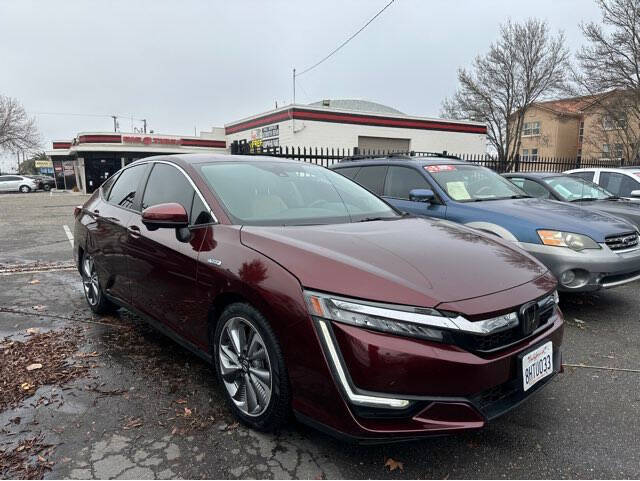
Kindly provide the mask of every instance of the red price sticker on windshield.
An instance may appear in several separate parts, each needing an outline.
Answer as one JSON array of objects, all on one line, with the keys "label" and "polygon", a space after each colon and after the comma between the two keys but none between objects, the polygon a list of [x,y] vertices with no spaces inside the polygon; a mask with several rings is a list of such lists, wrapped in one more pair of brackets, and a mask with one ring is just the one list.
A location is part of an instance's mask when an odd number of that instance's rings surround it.
[{"label": "red price sticker on windshield", "polygon": [[424,167],[425,170],[431,173],[436,173],[446,171],[452,171],[456,170],[455,166],[451,165],[429,165]]}]

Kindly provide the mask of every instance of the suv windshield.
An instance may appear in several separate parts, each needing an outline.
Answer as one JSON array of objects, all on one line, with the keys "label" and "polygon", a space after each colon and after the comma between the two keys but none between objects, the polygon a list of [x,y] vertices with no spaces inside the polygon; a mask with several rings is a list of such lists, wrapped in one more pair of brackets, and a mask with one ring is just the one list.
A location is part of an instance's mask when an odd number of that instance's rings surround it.
[{"label": "suv windshield", "polygon": [[489,169],[484,167],[468,165],[453,164],[451,165],[426,165],[424,168],[452,200],[463,202],[498,200],[511,198],[530,197],[526,193],[506,179]]},{"label": "suv windshield", "polygon": [[550,186],[554,193],[566,201],[574,201],[591,199],[596,200],[606,199],[615,197],[613,194],[593,183],[577,177],[569,176],[547,178],[543,179],[546,184]]},{"label": "suv windshield", "polygon": [[253,162],[214,163],[202,165],[200,169],[206,181],[221,201],[226,211],[235,223],[246,225],[304,225],[344,223],[383,219],[398,219],[402,216],[386,203],[357,184],[339,174],[319,166],[302,163],[284,162],[257,161]]}]

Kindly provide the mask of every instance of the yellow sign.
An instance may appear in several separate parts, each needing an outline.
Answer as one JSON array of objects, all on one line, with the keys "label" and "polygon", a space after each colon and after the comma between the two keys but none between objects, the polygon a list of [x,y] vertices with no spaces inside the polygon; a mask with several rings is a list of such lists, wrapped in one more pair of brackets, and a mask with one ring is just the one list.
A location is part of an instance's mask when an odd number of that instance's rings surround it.
[{"label": "yellow sign", "polygon": [[36,168],[40,168],[53,167],[52,164],[53,163],[49,160],[36,160],[35,162],[35,166]]}]

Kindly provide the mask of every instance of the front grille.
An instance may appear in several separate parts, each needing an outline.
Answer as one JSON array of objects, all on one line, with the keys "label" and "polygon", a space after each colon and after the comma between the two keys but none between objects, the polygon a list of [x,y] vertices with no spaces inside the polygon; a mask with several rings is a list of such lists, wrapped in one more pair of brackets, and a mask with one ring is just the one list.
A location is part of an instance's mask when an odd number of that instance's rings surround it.
[{"label": "front grille", "polygon": [[605,240],[606,245],[613,251],[620,250],[629,249],[637,247],[639,243],[639,237],[637,232],[633,233],[629,233],[613,236],[607,237]]},{"label": "front grille", "polygon": [[452,333],[455,343],[466,350],[479,353],[489,353],[503,349],[540,333],[549,328],[551,324],[549,322],[554,313],[555,303],[547,303],[540,307],[539,320],[536,328],[530,333],[524,333],[520,325],[513,328],[488,335],[483,336],[467,333]]}]

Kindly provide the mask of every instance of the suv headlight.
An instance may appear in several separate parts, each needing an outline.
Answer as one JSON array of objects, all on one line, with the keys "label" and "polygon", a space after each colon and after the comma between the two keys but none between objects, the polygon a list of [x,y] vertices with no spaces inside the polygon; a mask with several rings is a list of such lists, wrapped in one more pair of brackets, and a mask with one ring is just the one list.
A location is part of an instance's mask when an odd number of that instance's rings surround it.
[{"label": "suv headlight", "polygon": [[586,249],[599,249],[602,247],[591,238],[585,235],[560,231],[546,230],[538,230],[537,232],[543,244],[550,246],[568,247],[575,251],[580,251]]},{"label": "suv headlight", "polygon": [[441,342],[446,331],[464,332],[480,336],[484,336],[515,327],[519,324],[517,312],[512,312],[484,320],[478,321],[470,321],[459,315],[452,317],[435,309],[393,305],[355,300],[305,290],[304,294],[309,312],[313,317],[329,320],[386,333]]}]

